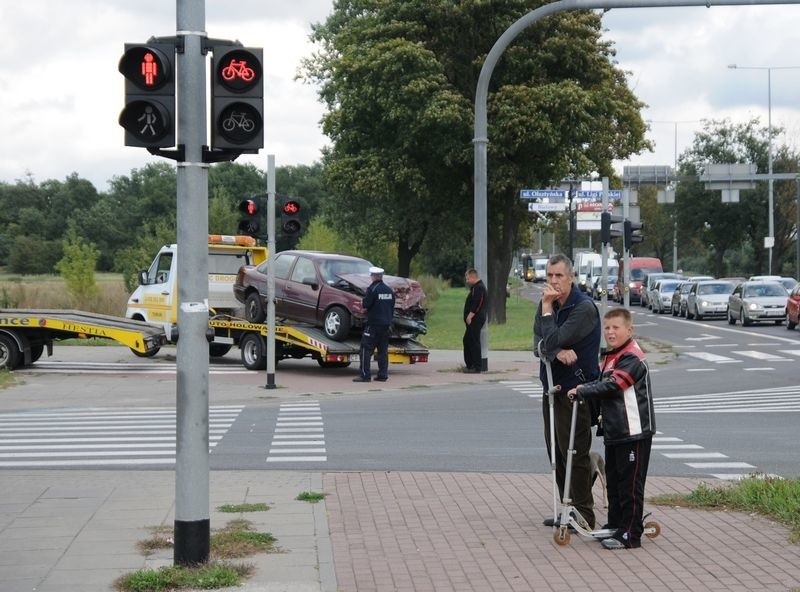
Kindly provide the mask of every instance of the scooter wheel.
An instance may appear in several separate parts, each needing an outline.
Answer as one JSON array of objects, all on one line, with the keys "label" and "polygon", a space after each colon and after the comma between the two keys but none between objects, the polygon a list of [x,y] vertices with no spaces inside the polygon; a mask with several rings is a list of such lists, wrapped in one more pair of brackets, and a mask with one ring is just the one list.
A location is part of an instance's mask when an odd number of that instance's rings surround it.
[{"label": "scooter wheel", "polygon": [[[649,538],[655,538],[659,536],[661,532],[661,528],[659,523],[654,521],[649,521],[644,524],[645,536]],[[651,530],[652,528],[652,532],[646,532]]]},{"label": "scooter wheel", "polygon": [[556,544],[560,546],[565,546],[570,544],[570,533],[568,528],[560,528],[555,530],[553,535],[553,539]]}]

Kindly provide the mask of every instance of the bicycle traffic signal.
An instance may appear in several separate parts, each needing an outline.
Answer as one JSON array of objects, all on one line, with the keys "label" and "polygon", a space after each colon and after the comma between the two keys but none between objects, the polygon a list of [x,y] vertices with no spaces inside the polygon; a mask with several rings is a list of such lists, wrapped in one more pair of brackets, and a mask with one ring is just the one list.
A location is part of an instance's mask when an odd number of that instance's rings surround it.
[{"label": "bicycle traffic signal", "polygon": [[237,229],[238,233],[246,235],[255,238],[259,238],[259,232],[261,229],[261,217],[259,204],[257,199],[253,198],[249,198],[241,201],[238,208],[241,214]]},{"label": "bicycle traffic signal", "polygon": [[139,147],[171,147],[175,145],[176,138],[175,79],[175,48],[173,44],[165,43],[148,43],[146,44],[125,44],[125,52],[120,60],[118,68],[125,78],[125,106],[119,117],[119,123],[125,130],[125,145]]},{"label": "bicycle traffic signal", "polygon": [[281,227],[286,235],[293,235],[299,233],[301,229],[300,214],[301,207],[299,203],[296,199],[286,198],[282,201],[281,210]]},{"label": "bicycle traffic signal", "polygon": [[601,215],[601,242],[604,244],[609,244],[612,238],[622,236],[622,231],[613,228],[613,225],[624,221],[622,216],[614,215],[609,212],[603,212]]},{"label": "bicycle traffic signal", "polygon": [[624,220],[624,248],[629,251],[634,243],[642,243],[644,236],[640,233],[643,226],[641,223],[632,222],[629,220]]},{"label": "bicycle traffic signal", "polygon": [[215,46],[213,50],[212,66],[211,129],[211,148],[233,149],[245,152],[256,152],[263,147],[263,89],[262,62],[263,50],[259,48],[246,48],[235,46]]}]

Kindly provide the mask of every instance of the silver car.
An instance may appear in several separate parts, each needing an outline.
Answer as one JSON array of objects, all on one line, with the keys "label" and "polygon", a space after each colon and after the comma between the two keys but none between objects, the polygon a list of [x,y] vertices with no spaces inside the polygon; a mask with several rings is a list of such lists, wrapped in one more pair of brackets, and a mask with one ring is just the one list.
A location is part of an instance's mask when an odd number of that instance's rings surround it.
[{"label": "silver car", "polygon": [[725,317],[728,311],[728,303],[729,297],[736,286],[731,282],[716,280],[707,280],[694,282],[687,296],[686,318],[701,320],[706,317]]},{"label": "silver car", "polygon": [[728,299],[727,319],[729,324],[734,325],[738,319],[744,327],[756,322],[773,322],[777,325],[784,323],[786,305],[788,298],[788,293],[781,283],[774,281],[749,281],[738,284]]},{"label": "silver car", "polygon": [[671,304],[671,312],[673,316],[678,316],[685,317],[686,315],[687,302],[688,294],[694,282],[690,280],[680,282],[673,293]]},{"label": "silver car", "polygon": [[659,314],[670,311],[672,303],[672,296],[676,288],[681,282],[681,280],[675,279],[661,279],[656,281],[652,290],[650,291],[649,298],[650,307],[653,312]]}]

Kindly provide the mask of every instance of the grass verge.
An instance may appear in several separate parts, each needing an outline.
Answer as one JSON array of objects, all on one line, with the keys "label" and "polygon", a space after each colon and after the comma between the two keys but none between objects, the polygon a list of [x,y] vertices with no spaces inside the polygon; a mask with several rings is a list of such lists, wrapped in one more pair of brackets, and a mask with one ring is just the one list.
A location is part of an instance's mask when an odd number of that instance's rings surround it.
[{"label": "grass verge", "polygon": [[[463,313],[464,302],[467,294],[466,288],[451,288],[440,291],[438,298],[430,306],[427,317],[428,333],[420,339],[429,349],[463,349],[462,341],[464,332]],[[533,302],[522,297],[514,290],[511,297],[506,300],[506,324],[489,324],[489,350],[519,351],[532,350],[532,327],[536,308]]]},{"label": "grass verge", "polygon": [[796,544],[800,542],[800,478],[785,479],[754,474],[740,481],[714,487],[702,482],[696,489],[687,495],[669,494],[654,497],[648,500],[654,504],[725,511],[738,511],[758,514],[782,523],[790,529],[789,542]]},{"label": "grass verge", "polygon": [[225,513],[236,513],[253,512],[268,511],[270,508],[266,503],[243,503],[241,504],[227,504],[217,507],[217,511]]}]

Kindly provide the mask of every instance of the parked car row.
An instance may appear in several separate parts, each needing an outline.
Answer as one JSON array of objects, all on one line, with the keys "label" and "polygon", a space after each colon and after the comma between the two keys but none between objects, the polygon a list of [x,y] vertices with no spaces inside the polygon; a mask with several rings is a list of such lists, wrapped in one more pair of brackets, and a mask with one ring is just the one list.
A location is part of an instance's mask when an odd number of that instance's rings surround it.
[{"label": "parked car row", "polygon": [[788,330],[792,330],[800,324],[800,284],[793,278],[777,276],[753,276],[748,279],[738,277],[717,279],[701,277],[675,279],[672,274],[656,274],[660,276],[653,279],[650,289],[646,293],[644,281],[642,295],[647,294],[647,307],[657,314],[668,312],[673,315],[690,319],[725,318],[731,326],[739,322],[745,327],[754,323],[767,322],[779,325],[786,321]]}]

